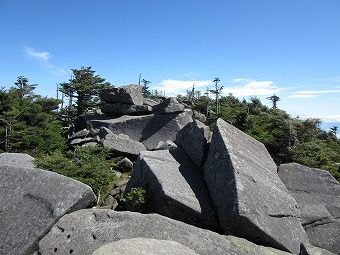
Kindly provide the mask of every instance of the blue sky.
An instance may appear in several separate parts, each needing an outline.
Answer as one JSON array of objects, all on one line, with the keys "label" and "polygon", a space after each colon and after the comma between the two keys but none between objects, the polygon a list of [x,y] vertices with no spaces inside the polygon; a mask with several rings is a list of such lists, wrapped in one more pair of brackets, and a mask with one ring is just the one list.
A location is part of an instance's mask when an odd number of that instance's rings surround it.
[{"label": "blue sky", "polygon": [[195,83],[197,90],[203,91],[208,87],[213,88],[212,79],[219,77],[224,88],[224,95],[231,93],[240,98],[259,97],[265,105],[271,106],[266,97],[276,94],[282,99],[277,106],[295,117],[319,117],[326,121],[340,122],[340,0],[287,0],[283,1],[267,0],[212,0],[206,1],[180,0],[127,0],[123,1],[109,0],[60,0],[56,1],[36,0],[0,0],[0,30],[1,36],[0,59],[0,86],[12,86],[18,76],[23,75],[33,84],[38,84],[36,92],[41,95],[56,96],[56,84],[66,81],[70,78],[72,68],[78,69],[82,66],[91,66],[101,77],[105,78],[116,86],[138,82],[138,77],[141,72],[142,77],[151,81],[150,88],[162,90],[169,96],[184,92]]}]

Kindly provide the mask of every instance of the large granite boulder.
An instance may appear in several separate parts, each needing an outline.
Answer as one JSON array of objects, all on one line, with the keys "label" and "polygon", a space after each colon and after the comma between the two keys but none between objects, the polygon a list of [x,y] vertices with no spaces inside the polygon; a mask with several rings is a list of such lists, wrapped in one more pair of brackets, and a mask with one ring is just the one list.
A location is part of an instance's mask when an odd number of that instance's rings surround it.
[{"label": "large granite boulder", "polygon": [[217,231],[221,230],[216,220],[216,216],[212,206],[208,191],[202,175],[198,171],[186,154],[179,148],[171,150],[147,151],[141,152],[136,163],[130,180],[124,192],[127,193],[134,187],[143,187],[146,191],[146,203],[142,208],[142,212],[147,213],[156,213],[203,228],[211,229]]},{"label": "large granite boulder", "polygon": [[299,252],[300,244],[304,242],[308,243],[308,238],[301,224],[300,213],[297,208],[297,204],[277,175],[277,167],[263,144],[222,120],[218,119],[214,129],[209,153],[204,168],[204,174],[207,185],[215,207],[217,210],[220,224],[226,231],[234,233],[256,243],[270,246],[295,253]]},{"label": "large granite boulder", "polygon": [[141,143],[137,141],[128,138],[128,136],[124,135],[117,135],[113,133],[110,129],[103,127],[102,127],[99,133],[100,141],[100,142],[104,147],[108,148],[118,155],[126,156],[131,158],[136,159],[140,152],[146,150],[145,146]]},{"label": "large granite boulder", "polygon": [[161,103],[155,106],[154,107],[153,109],[155,114],[167,114],[172,113],[183,112],[184,110],[184,106],[178,102],[175,98],[171,97],[164,99]]},{"label": "large granite boulder", "polygon": [[150,238],[160,240],[166,240],[176,242],[201,255],[224,255],[228,254],[237,255],[265,255],[269,254],[276,255],[288,255],[289,253],[256,245],[244,239],[230,236],[221,235],[211,231],[199,228],[156,214],[142,214],[134,212],[116,212],[111,210],[101,209],[88,209],[79,211],[66,215],[58,221],[52,229],[39,244],[39,249],[40,255],[61,254],[84,255],[90,255],[99,248],[106,244],[125,239],[140,238]]},{"label": "large granite boulder", "polygon": [[151,114],[152,110],[152,108],[151,106],[143,105],[134,105],[118,103],[113,103],[115,104],[104,104],[101,106],[101,110],[103,113],[115,115],[136,115]]},{"label": "large granite boulder", "polygon": [[195,121],[189,123],[185,126],[177,133],[176,138],[176,144],[183,149],[197,167],[201,167],[205,160],[208,152],[212,133],[211,132],[208,127],[196,119]]},{"label": "large granite boulder", "polygon": [[102,101],[108,103],[119,103],[135,105],[143,105],[143,103],[142,86],[138,85],[130,84],[131,85],[122,86],[118,88],[113,88],[103,89],[100,96]]},{"label": "large granite boulder", "polygon": [[91,206],[96,202],[96,198],[91,188],[88,186],[79,182],[52,172],[31,168],[22,168],[0,165],[0,188],[1,192],[0,201],[0,254],[5,255],[32,254],[37,248],[38,241],[49,231],[59,218],[68,213]]},{"label": "large granite boulder", "polygon": [[35,166],[33,162],[34,158],[31,156],[27,154],[19,153],[1,153],[0,156],[0,166],[3,165],[9,165],[19,167],[32,168],[36,167]]},{"label": "large granite boulder", "polygon": [[340,253],[340,247],[340,185],[329,172],[317,169],[310,168],[296,163],[289,163],[280,165],[278,173],[282,181],[286,186],[290,193],[296,200],[300,208],[303,225],[309,237],[311,244],[326,249],[335,253]]},{"label": "large granite boulder", "polygon": [[129,116],[125,115],[118,118],[113,118],[107,115],[98,114],[98,115],[83,117],[92,133],[98,133],[101,127],[105,127],[111,130],[115,135],[123,134],[128,135],[130,139],[143,143],[147,150],[151,150],[155,148],[160,141],[175,140],[177,132],[183,128],[188,123],[192,121],[192,115],[188,112],[181,113],[178,113],[161,115],[157,115]]},{"label": "large granite boulder", "polygon": [[109,243],[99,248],[91,254],[93,255],[180,255],[197,255],[197,253],[181,244],[173,241],[165,240],[160,240],[148,238],[133,238],[127,239],[119,240],[115,242]]}]

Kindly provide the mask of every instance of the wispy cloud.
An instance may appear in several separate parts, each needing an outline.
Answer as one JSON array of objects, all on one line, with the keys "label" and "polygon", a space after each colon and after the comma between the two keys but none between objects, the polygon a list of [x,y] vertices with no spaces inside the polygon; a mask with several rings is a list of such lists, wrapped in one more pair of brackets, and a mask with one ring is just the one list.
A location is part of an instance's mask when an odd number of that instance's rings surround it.
[{"label": "wispy cloud", "polygon": [[328,116],[324,116],[320,118],[325,122],[331,123],[332,122],[340,122],[340,115],[326,115]]},{"label": "wispy cloud", "polygon": [[184,93],[186,90],[191,89],[194,84],[196,88],[203,88],[201,87],[212,85],[213,82],[209,80],[191,80],[189,81],[181,80],[167,79],[160,82],[159,86],[152,87],[155,89],[163,91],[168,95],[170,94],[174,95],[175,94]]},{"label": "wispy cloud", "polygon": [[41,64],[41,65],[50,75],[62,77],[66,75],[67,71],[62,68],[58,67],[51,63],[50,62],[52,61],[50,61],[52,57],[51,53],[50,53],[46,51],[38,51],[33,48],[26,45],[24,45],[23,50],[25,54],[26,55]]},{"label": "wispy cloud", "polygon": [[47,62],[51,57],[51,54],[49,52],[43,51],[40,52],[35,50],[34,48],[29,47],[25,45],[24,48],[24,52],[30,57],[31,57],[36,60],[41,61]]},{"label": "wispy cloud", "polygon": [[228,86],[224,88],[222,92],[225,94],[232,94],[236,97],[260,96],[263,96],[272,95],[279,92],[283,90],[283,89],[276,86],[273,81],[259,81],[253,80],[246,78],[237,78],[232,80],[232,83],[242,83],[238,86],[228,87]]},{"label": "wispy cloud", "polygon": [[319,96],[321,94],[336,93],[340,93],[340,89],[333,89],[331,90],[312,90],[298,91],[293,93],[292,95],[288,96],[288,98],[315,98]]}]

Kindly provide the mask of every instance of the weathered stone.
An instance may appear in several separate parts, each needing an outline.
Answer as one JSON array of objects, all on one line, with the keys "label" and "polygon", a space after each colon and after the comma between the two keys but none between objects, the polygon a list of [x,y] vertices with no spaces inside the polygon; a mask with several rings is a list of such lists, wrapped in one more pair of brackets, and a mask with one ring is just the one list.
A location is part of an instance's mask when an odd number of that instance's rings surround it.
[{"label": "weathered stone", "polygon": [[207,117],[203,114],[199,112],[195,111],[194,114],[194,118],[204,123],[207,121]]},{"label": "weathered stone", "polygon": [[125,115],[118,118],[113,119],[107,115],[102,115],[88,116],[84,117],[87,121],[89,129],[94,133],[98,133],[101,127],[106,127],[111,130],[115,135],[124,134],[129,136],[133,140],[143,143],[147,150],[152,150],[157,146],[159,142],[169,140],[174,141],[177,133],[181,129],[188,123],[192,121],[192,117],[190,113],[186,112],[179,113],[160,115],[130,116]]},{"label": "weathered stone", "polygon": [[129,179],[125,179],[125,180],[120,181],[115,184],[116,187],[120,187],[126,185],[129,181]]},{"label": "weathered stone", "polygon": [[310,244],[302,244],[301,246],[301,250],[299,254],[300,255],[337,255],[333,253],[321,248],[313,246]]},{"label": "weathered stone", "polygon": [[83,129],[75,133],[71,136],[70,135],[69,139],[84,138],[90,135],[90,134],[89,130],[85,129]]},{"label": "weathered stone", "polygon": [[160,141],[158,144],[154,149],[155,150],[167,150],[176,149],[177,147],[177,145],[173,142],[170,140],[166,141],[167,142]]},{"label": "weathered stone", "polygon": [[32,161],[34,160],[34,158],[27,154],[19,153],[1,153],[0,156],[0,166],[3,165],[8,165],[12,166],[30,168],[34,168],[35,166]]},{"label": "weathered stone", "polygon": [[143,100],[143,104],[149,106],[153,107],[161,103],[163,101],[160,99],[156,99],[144,98]]},{"label": "weathered stone", "polygon": [[178,102],[175,98],[171,97],[170,98],[166,98],[163,102],[155,106],[154,107],[153,109],[155,114],[165,114],[172,113],[183,112],[184,110],[184,106]]},{"label": "weathered stone", "polygon": [[287,253],[258,246],[244,239],[228,236],[218,234],[214,232],[199,228],[155,214],[143,214],[132,212],[118,212],[110,210],[88,209],[66,215],[57,222],[53,228],[44,238],[39,244],[39,251],[41,255],[60,254],[85,255],[89,255],[102,246],[111,242],[125,239],[138,238],[150,238],[160,240],[170,240],[178,243],[188,248],[201,255],[224,255],[228,254],[237,255],[262,255],[273,254],[282,255]]},{"label": "weathered stone", "polygon": [[108,129],[104,127],[102,127],[100,132],[99,134],[100,138],[100,142],[103,146],[108,148],[110,149],[115,153],[119,155],[130,157],[134,159],[138,156],[140,152],[146,150],[145,146],[141,143],[131,139],[125,138],[115,134]]},{"label": "weathered stone", "polygon": [[146,191],[146,202],[141,208],[142,212],[149,213],[156,213],[203,228],[211,229],[216,231],[220,230],[217,221],[215,220],[216,216],[212,206],[207,188],[201,175],[187,156],[181,149],[175,149],[173,150],[146,151],[141,153],[137,160],[130,180],[124,193],[127,193],[134,187],[143,187]]},{"label": "weathered stone", "polygon": [[72,146],[78,146],[92,142],[96,143],[97,144],[99,142],[98,137],[88,137],[86,138],[77,138],[70,141],[69,144]]},{"label": "weathered stone", "polygon": [[128,115],[134,115],[151,114],[152,110],[152,108],[151,106],[143,105],[134,105],[118,103],[113,103],[115,104],[105,104],[101,106],[101,110],[103,113],[115,115],[127,114]]},{"label": "weathered stone", "polygon": [[122,172],[132,172],[133,168],[133,164],[131,160],[130,160],[126,157],[124,158],[117,163],[117,165],[118,169]]},{"label": "weathered stone", "polygon": [[300,244],[303,242],[308,243],[308,238],[301,224],[300,215],[296,202],[288,193],[288,191],[277,175],[276,170],[276,166],[269,154],[264,145],[241,131],[222,120],[218,118],[213,134],[209,153],[204,168],[204,174],[215,208],[217,208],[219,220],[222,227],[226,230],[236,234],[256,243],[270,246],[295,253],[299,252]]},{"label": "weathered stone", "polygon": [[20,168],[12,166],[0,166],[0,188],[1,192],[0,201],[0,254],[12,255],[21,254],[31,254],[36,250],[38,242],[52,227],[59,218],[65,214],[90,206],[96,202],[96,198],[90,187],[79,182],[52,172],[31,168]]},{"label": "weathered stone", "polygon": [[176,136],[176,144],[183,149],[197,167],[201,167],[205,161],[209,148],[209,143],[211,139],[211,132],[207,126],[200,122],[201,121],[196,120],[196,121],[189,123],[178,132]]},{"label": "weathered stone", "polygon": [[190,249],[178,243],[173,241],[152,239],[150,238],[133,238],[129,239],[125,239],[110,243],[102,246],[92,253],[92,255],[180,255],[198,255],[197,253]]},{"label": "weathered stone", "polygon": [[309,237],[311,244],[326,249],[335,253],[340,251],[340,194],[340,185],[329,172],[311,168],[294,163],[280,165],[278,173],[282,181],[286,186],[290,193],[296,200],[300,209],[304,227]]},{"label": "weathered stone", "polygon": [[131,84],[130,85],[122,86],[118,88],[115,88],[103,89],[101,93],[101,99],[103,102],[110,103],[120,103],[138,105],[143,105],[143,103],[142,86]]}]

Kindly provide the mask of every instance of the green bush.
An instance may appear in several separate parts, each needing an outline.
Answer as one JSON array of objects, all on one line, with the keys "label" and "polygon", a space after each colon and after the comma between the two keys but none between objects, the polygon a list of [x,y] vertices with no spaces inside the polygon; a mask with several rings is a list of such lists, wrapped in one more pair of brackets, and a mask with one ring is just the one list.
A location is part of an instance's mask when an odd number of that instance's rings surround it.
[{"label": "green bush", "polygon": [[86,147],[78,147],[73,151],[69,151],[65,153],[58,151],[56,151],[49,155],[36,159],[34,162],[38,168],[52,171],[79,181],[90,186],[100,199],[99,204],[101,204],[101,200],[107,196],[118,180],[117,176],[111,169],[115,167],[116,163],[121,158],[113,157],[112,156],[109,149],[99,146],[93,147],[90,146]]}]

